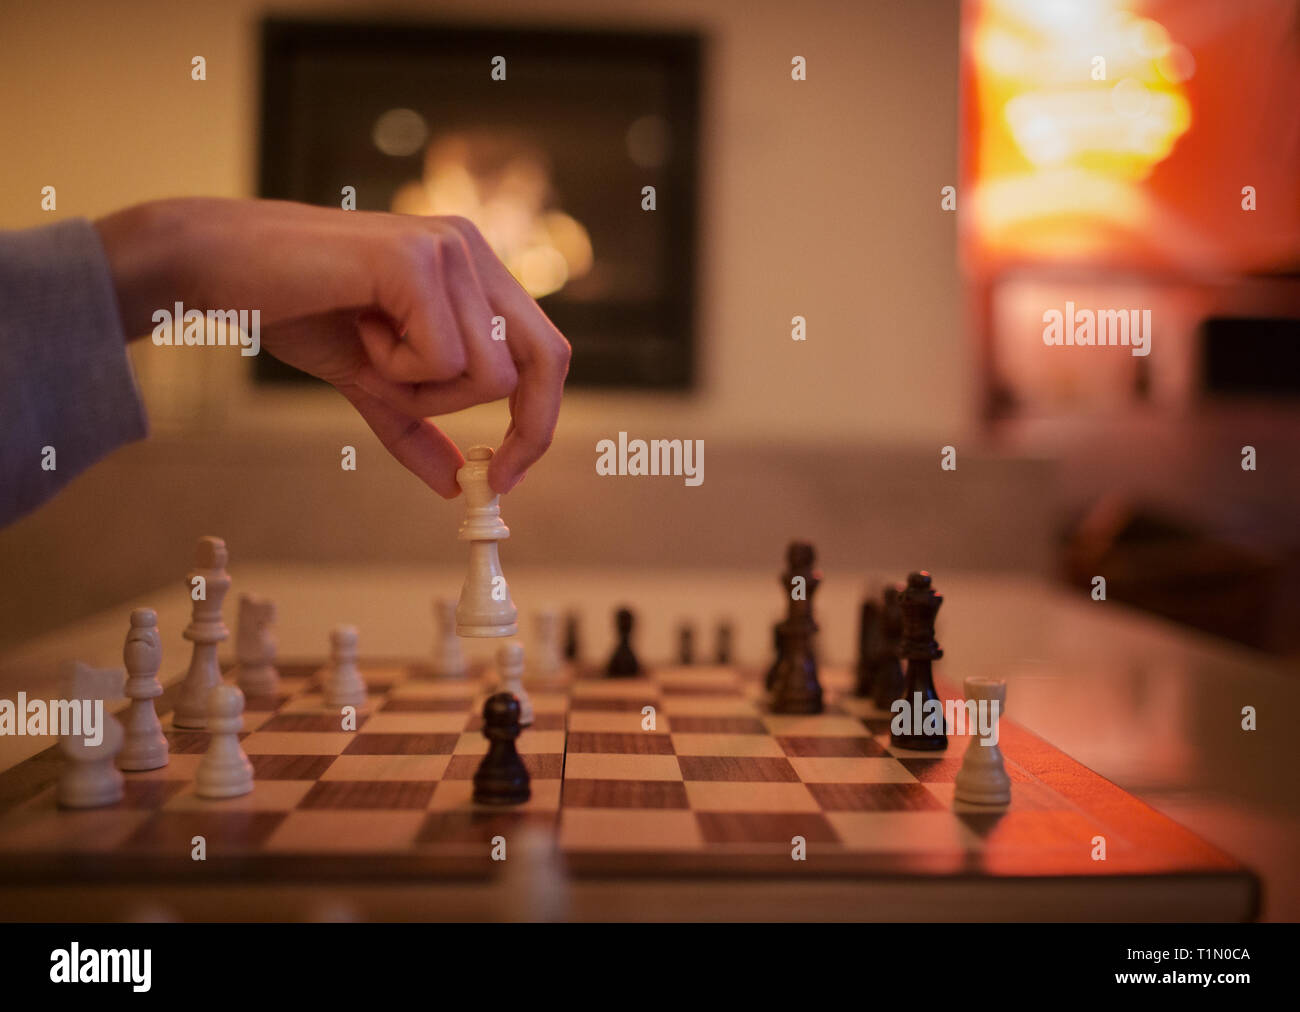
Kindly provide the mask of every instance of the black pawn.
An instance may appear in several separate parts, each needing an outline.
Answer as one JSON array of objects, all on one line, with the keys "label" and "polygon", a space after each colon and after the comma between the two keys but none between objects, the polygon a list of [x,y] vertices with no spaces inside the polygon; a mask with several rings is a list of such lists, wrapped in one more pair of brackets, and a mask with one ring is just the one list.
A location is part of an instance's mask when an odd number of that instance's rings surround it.
[{"label": "black pawn", "polygon": [[765,676],[764,683],[765,689],[770,692],[776,684],[777,673],[781,663],[783,654],[783,641],[781,633],[782,623],[778,622],[773,624],[773,645],[775,657]]},{"label": "black pawn", "polygon": [[926,717],[935,710],[930,704],[940,702],[933,683],[932,662],[942,657],[943,653],[934,637],[936,616],[943,599],[931,589],[931,575],[922,571],[909,574],[906,590],[900,598],[903,626],[902,656],[907,662],[906,679],[903,697],[910,705],[904,734],[891,733],[891,745],[902,748],[924,750],[942,750],[948,747],[941,714],[938,719],[938,731],[912,730],[934,721]]},{"label": "black pawn", "polygon": [[481,804],[510,805],[526,802],[531,796],[529,774],[516,749],[515,740],[521,732],[519,703],[511,693],[499,693],[487,698],[483,710],[483,735],[489,740],[489,749],[474,775],[474,801]]},{"label": "black pawn", "polygon": [[694,627],[689,623],[683,623],[679,628],[679,642],[678,659],[680,664],[688,666],[694,664]]},{"label": "black pawn", "polygon": [[579,660],[580,650],[578,615],[572,611],[566,615],[565,626],[565,635],[563,649],[563,653],[566,660],[575,662]]},{"label": "black pawn", "polygon": [[623,607],[616,612],[616,629],[618,636],[618,642],[606,668],[606,674],[611,677],[631,677],[641,674],[642,668],[632,649],[630,641],[635,619],[632,612]]},{"label": "black pawn", "polygon": [[715,665],[728,665],[732,663],[733,651],[733,627],[729,621],[721,621],[716,628],[715,651]]},{"label": "black pawn", "polygon": [[869,659],[872,700],[878,710],[889,711],[894,701],[903,696],[905,680],[900,658],[902,639],[902,617],[899,586],[890,586],[885,589],[880,621],[880,638],[874,642]]},{"label": "black pawn", "polygon": [[771,699],[771,711],[780,714],[814,714],[823,712],[823,697],[811,644],[811,634],[806,623],[786,622],[778,627],[781,644],[781,659],[776,667]]}]

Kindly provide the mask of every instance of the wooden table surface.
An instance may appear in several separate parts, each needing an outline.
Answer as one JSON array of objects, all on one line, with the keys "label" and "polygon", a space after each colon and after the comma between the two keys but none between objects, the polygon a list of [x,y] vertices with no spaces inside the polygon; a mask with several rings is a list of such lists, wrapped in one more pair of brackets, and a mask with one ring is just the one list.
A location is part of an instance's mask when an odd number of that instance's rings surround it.
[{"label": "wooden table surface", "polygon": [[[935,572],[935,586],[944,597],[937,634],[945,654],[936,671],[953,684],[968,675],[1000,676],[1008,681],[1008,713],[1014,720],[1252,867],[1264,881],[1263,918],[1300,920],[1300,777],[1296,777],[1297,739],[1288,726],[1291,715],[1300,712],[1300,673],[1260,654],[1195,633],[1110,602],[1094,602],[1026,576]],[[684,572],[512,569],[504,560],[527,644],[533,611],[547,605],[581,613],[584,653],[598,657],[612,646],[612,608],[626,602],[638,612],[638,651],[649,660],[674,656],[678,623],[687,618],[697,623],[697,650],[711,652],[714,622],[723,616],[733,619],[738,661],[761,662],[770,655],[771,623],[782,611],[782,593],[775,572]],[[232,633],[222,656],[231,656],[238,593],[257,592],[277,601],[279,649],[284,656],[325,656],[330,627],[347,622],[360,627],[362,657],[418,657],[432,650],[432,597],[457,595],[464,570],[241,564],[235,558],[225,614]],[[179,680],[188,662],[189,645],[180,635],[190,613],[187,588],[179,574],[176,584],[38,638],[0,657],[0,697],[57,694],[58,662],[72,657],[97,665],[119,665],[130,607],[149,606],[158,610],[164,645],[163,682]],[[829,572],[816,598],[823,656],[841,662],[852,658],[863,575]],[[0,769],[49,746],[50,740],[3,736],[0,740]],[[1258,730],[1241,730],[1244,706],[1256,708]],[[485,659],[491,645],[469,644]]]}]

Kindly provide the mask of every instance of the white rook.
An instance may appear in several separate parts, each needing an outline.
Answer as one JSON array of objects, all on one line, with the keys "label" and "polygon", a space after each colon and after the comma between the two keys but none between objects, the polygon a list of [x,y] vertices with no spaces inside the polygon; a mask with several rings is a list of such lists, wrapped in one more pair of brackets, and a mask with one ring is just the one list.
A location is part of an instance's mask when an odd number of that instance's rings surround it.
[{"label": "white rook", "polygon": [[[969,741],[963,763],[956,777],[954,797],[961,802],[985,805],[1007,805],[1012,795],[1010,781],[1006,772],[1000,744],[985,745],[978,736],[972,736]],[[977,701],[979,708],[983,709],[997,702],[997,718],[999,722],[1005,709],[1006,687],[1005,681],[971,676],[965,679],[964,686],[966,697]]]}]

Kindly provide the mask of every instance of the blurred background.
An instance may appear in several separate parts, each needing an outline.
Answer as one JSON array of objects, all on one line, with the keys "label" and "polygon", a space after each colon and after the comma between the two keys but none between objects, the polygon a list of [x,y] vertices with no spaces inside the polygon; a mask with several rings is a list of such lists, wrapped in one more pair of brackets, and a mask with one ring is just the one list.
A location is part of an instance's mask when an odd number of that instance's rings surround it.
[{"label": "blurred background", "polygon": [[[554,449],[502,506],[512,531],[507,564],[777,571],[789,536],[813,539],[827,571],[862,574],[923,568],[1047,576],[1086,595],[1093,574],[1107,575],[1109,597],[1292,659],[1300,654],[1300,353],[1300,5],[1295,0],[804,2],[702,0],[394,3],[248,2],[174,4],[126,0],[109,9],[53,0],[2,8],[0,222],[18,229],[173,195],[275,196],[358,209],[469,215],[575,345],[574,364]],[[340,397],[263,357],[181,354],[140,341],[131,349],[153,434],[90,470],[44,508],[0,533],[0,574],[7,589],[0,646],[18,641],[180,578],[199,533],[222,534],[239,562],[422,564],[458,561],[460,504],[440,501],[390,459]],[[596,477],[596,443],[622,431],[631,437],[705,440],[705,481]],[[1151,311],[1151,351],[1043,345],[1044,313],[1077,307]],[[507,409],[495,403],[443,420],[459,445],[501,440]],[[358,447],[358,472],[338,468],[343,445]],[[39,209],[45,185],[57,187],[57,212]],[[957,470],[939,469],[944,446],[956,448]],[[493,56],[506,56],[506,80],[491,80]],[[791,80],[793,57],[807,60],[807,80]],[[806,341],[791,340],[793,317],[806,318]],[[656,210],[642,210],[643,186],[656,187]],[[1242,447],[1255,447],[1257,469],[1242,470]],[[204,57],[206,80],[191,79],[193,57]]]}]

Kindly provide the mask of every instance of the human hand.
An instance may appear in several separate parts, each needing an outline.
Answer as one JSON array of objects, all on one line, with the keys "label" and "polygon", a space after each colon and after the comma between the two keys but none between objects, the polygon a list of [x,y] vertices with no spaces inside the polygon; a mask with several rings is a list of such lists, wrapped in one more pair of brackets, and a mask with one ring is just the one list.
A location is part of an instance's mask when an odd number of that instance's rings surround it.
[{"label": "human hand", "polygon": [[[331,383],[351,402],[393,456],[439,494],[451,498],[459,492],[454,474],[464,461],[457,447],[428,417],[508,397],[511,420],[489,470],[489,483],[498,494],[511,490],[551,444],[571,353],[568,343],[497,258],[473,224],[466,219],[341,211],[285,202],[186,198],[138,205],[96,222],[116,285],[124,330],[129,336],[150,333],[154,311],[180,301],[190,309],[260,309],[262,346],[284,362]],[[492,317],[505,318],[505,340],[492,340]]]}]

